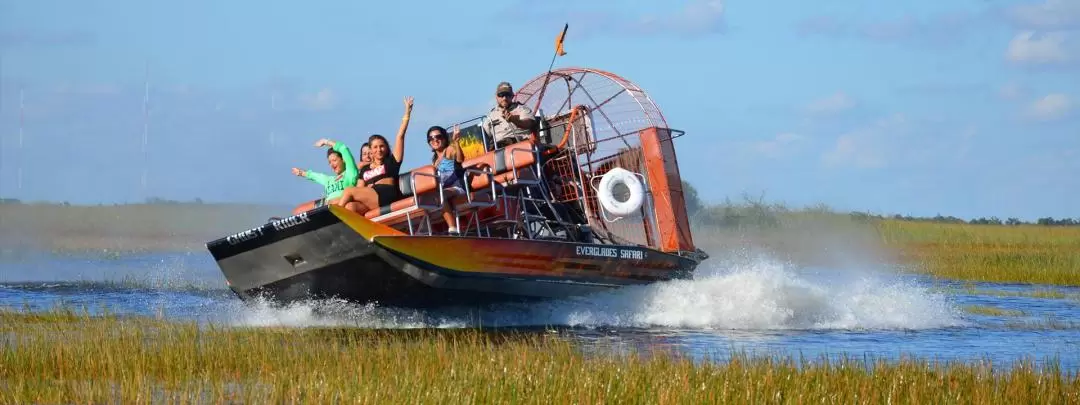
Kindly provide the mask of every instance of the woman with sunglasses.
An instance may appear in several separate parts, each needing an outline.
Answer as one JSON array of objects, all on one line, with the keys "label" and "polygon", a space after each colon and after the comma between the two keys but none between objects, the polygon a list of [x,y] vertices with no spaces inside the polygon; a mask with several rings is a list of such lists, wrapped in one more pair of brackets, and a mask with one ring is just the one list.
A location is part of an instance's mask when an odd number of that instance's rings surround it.
[{"label": "woman with sunglasses", "polygon": [[465,156],[457,142],[460,138],[460,129],[456,124],[453,129],[453,138],[448,137],[446,129],[440,126],[433,126],[428,129],[427,141],[432,150],[432,163],[435,168],[439,184],[443,189],[443,201],[442,216],[448,227],[448,233],[455,235],[460,234],[452,213],[452,199],[457,196],[465,194],[464,186],[464,169],[462,165]]}]

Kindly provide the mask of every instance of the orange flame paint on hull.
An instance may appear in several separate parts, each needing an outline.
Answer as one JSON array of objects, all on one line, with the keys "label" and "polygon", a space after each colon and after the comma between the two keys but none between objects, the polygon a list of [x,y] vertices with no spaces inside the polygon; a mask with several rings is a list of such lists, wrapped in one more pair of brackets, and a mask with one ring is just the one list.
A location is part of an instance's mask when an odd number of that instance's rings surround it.
[{"label": "orange flame paint on hull", "polygon": [[374,222],[363,216],[347,209],[334,205],[329,205],[329,210],[344,223],[359,234],[366,240],[371,241],[375,236],[398,235],[405,235],[404,233],[383,224]]},{"label": "orange flame paint on hull", "polygon": [[[442,268],[459,272],[507,275],[563,277],[622,280],[660,280],[673,278],[678,269],[685,267],[680,265],[681,258],[650,249],[624,246],[616,247],[545,241],[525,240],[490,239],[457,237],[379,236],[374,238],[375,243],[396,253]],[[596,257],[596,251],[615,257]],[[581,253],[595,252],[591,255]]]}]

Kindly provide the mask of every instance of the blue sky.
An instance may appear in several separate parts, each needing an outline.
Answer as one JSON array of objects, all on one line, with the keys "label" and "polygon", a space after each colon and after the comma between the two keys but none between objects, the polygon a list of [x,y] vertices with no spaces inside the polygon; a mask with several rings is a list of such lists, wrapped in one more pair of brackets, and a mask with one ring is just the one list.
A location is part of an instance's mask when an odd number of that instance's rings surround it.
[{"label": "blue sky", "polygon": [[[370,133],[394,133],[406,94],[417,97],[405,163],[419,166],[429,157],[421,134],[428,126],[481,115],[492,105],[492,89],[503,79],[518,85],[547,69],[554,37],[568,21],[567,53],[556,65],[594,67],[615,72],[644,87],[662,108],[671,126],[688,132],[677,145],[684,176],[706,200],[739,199],[745,193],[796,206],[824,203],[836,208],[892,214],[1021,217],[1080,216],[1080,0],[999,1],[805,2],[664,1],[586,4],[568,1],[479,3],[326,1],[317,3],[189,1],[171,3],[38,0],[0,3],[0,195],[32,200],[108,203],[141,200],[143,75],[149,63],[151,88],[146,194],[180,200],[298,202],[319,194],[318,185],[290,176],[290,166],[325,169],[324,154],[310,145],[323,136],[359,145]],[[19,89],[24,93],[23,144],[19,149]]]}]

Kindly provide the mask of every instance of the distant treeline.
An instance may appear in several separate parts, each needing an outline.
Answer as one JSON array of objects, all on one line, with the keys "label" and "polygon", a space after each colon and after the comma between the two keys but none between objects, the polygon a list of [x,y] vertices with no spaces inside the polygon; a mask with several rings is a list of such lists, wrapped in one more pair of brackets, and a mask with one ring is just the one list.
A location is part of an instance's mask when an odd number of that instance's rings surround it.
[{"label": "distant treeline", "polygon": [[797,209],[791,209],[781,204],[766,203],[763,196],[753,197],[744,194],[743,202],[737,203],[727,199],[718,204],[708,204],[701,201],[696,190],[688,183],[683,181],[684,196],[686,200],[688,212],[695,224],[724,227],[751,228],[768,228],[780,226],[785,221],[796,220],[810,216],[847,216],[853,219],[863,221],[890,219],[907,221],[985,225],[1007,225],[1080,226],[1080,218],[1060,218],[1044,217],[1032,222],[1023,221],[1017,218],[1008,218],[1003,220],[997,217],[981,218],[966,220],[953,216],[920,217],[896,214],[891,216],[861,212],[842,213],[838,212],[823,204]]}]

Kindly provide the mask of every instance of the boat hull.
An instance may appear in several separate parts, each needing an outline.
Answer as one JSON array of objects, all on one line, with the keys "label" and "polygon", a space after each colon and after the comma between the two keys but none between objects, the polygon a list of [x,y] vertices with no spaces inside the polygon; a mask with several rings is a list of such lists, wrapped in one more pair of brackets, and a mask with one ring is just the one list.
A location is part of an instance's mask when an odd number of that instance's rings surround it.
[{"label": "boat hull", "polygon": [[567,298],[623,287],[689,277],[697,264],[695,260],[636,246],[615,246],[540,240],[404,235],[337,207],[324,207],[208,243],[208,247],[233,291],[245,301],[258,297],[279,303],[332,298],[397,307],[422,308]]}]

